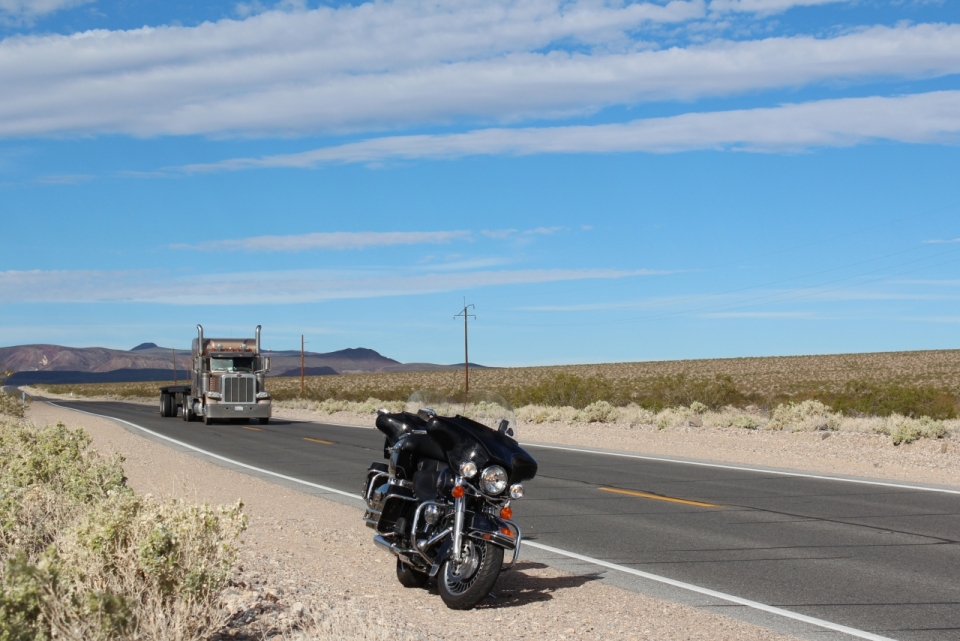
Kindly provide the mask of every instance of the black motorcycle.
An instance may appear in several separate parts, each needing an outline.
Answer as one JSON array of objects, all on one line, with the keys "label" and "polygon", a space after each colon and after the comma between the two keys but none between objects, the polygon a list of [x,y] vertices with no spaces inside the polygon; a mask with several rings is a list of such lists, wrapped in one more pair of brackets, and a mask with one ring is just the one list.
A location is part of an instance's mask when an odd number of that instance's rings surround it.
[{"label": "black motorcycle", "polygon": [[[489,393],[471,392],[468,402],[457,402],[435,393],[417,392],[402,413],[379,410],[375,426],[385,434],[384,457],[389,463],[374,462],[369,468],[363,491],[367,506],[363,521],[377,532],[373,542],[397,556],[397,578],[406,587],[422,587],[434,576],[443,602],[451,609],[469,610],[487,596],[502,570],[510,568],[518,558],[522,537],[520,528],[512,519],[511,501],[524,496],[523,482],[535,477],[538,463],[515,441],[516,421],[509,405],[500,397]],[[511,560],[504,566],[504,552],[511,554]]]}]

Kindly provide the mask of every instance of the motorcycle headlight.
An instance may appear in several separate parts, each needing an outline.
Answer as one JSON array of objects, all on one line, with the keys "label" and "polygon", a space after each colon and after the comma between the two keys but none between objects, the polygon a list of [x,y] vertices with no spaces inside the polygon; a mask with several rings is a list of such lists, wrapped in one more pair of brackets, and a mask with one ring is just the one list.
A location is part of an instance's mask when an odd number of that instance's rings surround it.
[{"label": "motorcycle headlight", "polygon": [[468,461],[461,464],[460,469],[460,475],[465,478],[472,478],[476,475],[477,471],[477,466],[473,461]]},{"label": "motorcycle headlight", "polygon": [[524,495],[524,488],[520,483],[510,486],[510,495],[512,499],[521,499]]},{"label": "motorcycle headlight", "polygon": [[494,496],[502,493],[507,485],[508,476],[504,468],[495,465],[484,469],[481,475],[481,486],[486,493]]}]

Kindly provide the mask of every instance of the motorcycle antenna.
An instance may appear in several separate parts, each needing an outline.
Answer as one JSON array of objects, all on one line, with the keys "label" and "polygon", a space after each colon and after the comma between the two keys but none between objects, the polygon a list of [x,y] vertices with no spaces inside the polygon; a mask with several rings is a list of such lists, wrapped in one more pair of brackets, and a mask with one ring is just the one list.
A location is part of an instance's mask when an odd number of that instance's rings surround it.
[{"label": "motorcycle antenna", "polygon": [[470,314],[468,310],[476,307],[472,304],[466,304],[464,297],[464,306],[460,313],[454,315],[454,319],[458,318],[462,316],[464,320],[464,342],[465,356],[464,360],[465,372],[465,396],[469,395],[469,369],[468,346],[468,318],[472,316],[475,320],[477,315]]}]

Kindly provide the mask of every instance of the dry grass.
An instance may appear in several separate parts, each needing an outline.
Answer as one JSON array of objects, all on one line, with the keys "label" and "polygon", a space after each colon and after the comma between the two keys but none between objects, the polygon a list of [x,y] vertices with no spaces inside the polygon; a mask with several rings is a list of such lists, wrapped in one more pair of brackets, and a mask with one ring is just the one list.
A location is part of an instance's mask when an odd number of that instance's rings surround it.
[{"label": "dry grass", "polygon": [[[957,398],[960,393],[960,350],[809,356],[697,360],[471,370],[471,388],[498,391],[516,406],[537,405],[583,409],[600,401],[622,408],[633,404],[658,412],[668,407],[688,407],[696,401],[716,410],[727,406],[744,407],[755,406],[770,412],[779,405],[815,399],[848,416],[898,414],[946,419],[957,416]],[[419,389],[454,391],[463,388],[463,371],[445,371],[357,374],[308,378],[302,400],[298,377],[269,378],[268,387],[275,399],[323,402],[328,400],[363,401],[369,398],[400,402]],[[45,386],[51,392],[81,396],[155,399],[160,382]]]}]

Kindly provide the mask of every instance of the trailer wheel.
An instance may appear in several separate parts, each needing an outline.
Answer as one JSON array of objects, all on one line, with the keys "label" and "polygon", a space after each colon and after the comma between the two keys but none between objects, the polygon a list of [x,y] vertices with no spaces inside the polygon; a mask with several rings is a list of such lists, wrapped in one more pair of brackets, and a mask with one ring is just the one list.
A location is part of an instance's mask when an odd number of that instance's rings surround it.
[{"label": "trailer wheel", "polygon": [[163,393],[160,396],[160,416],[165,418],[171,416],[172,411],[172,400],[169,394]]}]

